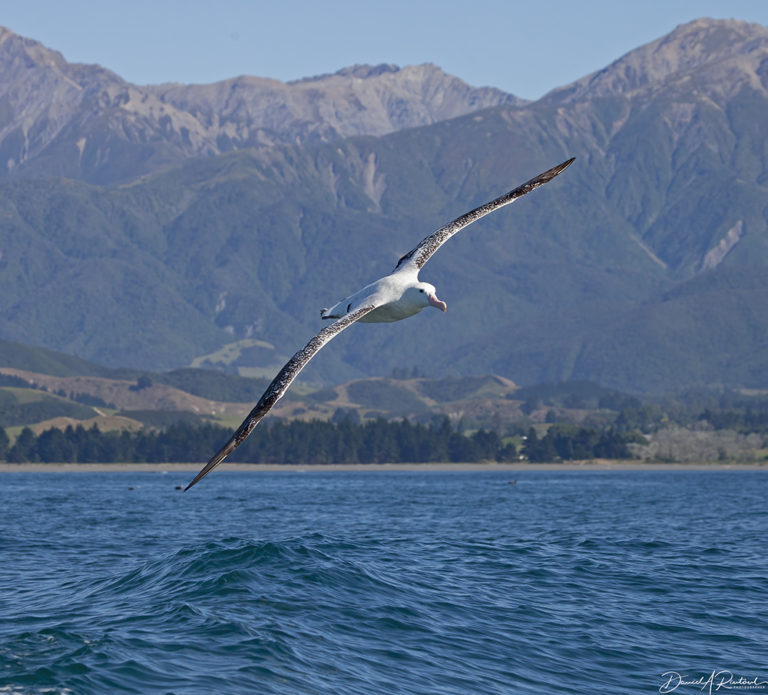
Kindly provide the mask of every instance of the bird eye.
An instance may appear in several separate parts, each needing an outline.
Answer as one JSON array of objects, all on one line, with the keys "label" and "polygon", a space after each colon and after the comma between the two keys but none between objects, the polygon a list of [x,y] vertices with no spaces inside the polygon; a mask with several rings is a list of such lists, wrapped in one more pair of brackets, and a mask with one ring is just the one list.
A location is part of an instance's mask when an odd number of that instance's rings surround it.
[{"label": "bird eye", "polygon": [[422,289],[418,290],[421,292],[419,293],[424,293],[424,290]]}]

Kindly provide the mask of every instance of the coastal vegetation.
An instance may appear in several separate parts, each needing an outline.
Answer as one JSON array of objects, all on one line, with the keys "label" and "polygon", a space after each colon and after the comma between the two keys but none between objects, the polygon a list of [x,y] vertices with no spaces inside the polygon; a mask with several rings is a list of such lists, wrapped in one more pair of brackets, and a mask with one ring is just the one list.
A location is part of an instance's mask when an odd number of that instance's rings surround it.
[{"label": "coastal vegetation", "polygon": [[[263,423],[231,460],[244,462],[312,464],[333,463],[526,461],[549,462],[597,459],[637,459],[656,462],[765,460],[768,453],[768,393],[704,386],[660,397],[626,393],[583,380],[520,386],[496,375],[427,378],[420,370],[403,368],[388,376],[356,380],[333,386],[302,385],[282,400],[273,417]],[[0,341],[0,460],[12,462],[199,462],[222,444],[268,382],[215,370],[188,368],[159,372],[106,368],[49,350]]]},{"label": "coastal vegetation", "polygon": [[[523,438],[502,438],[495,432],[481,429],[467,434],[457,432],[446,418],[435,419],[430,425],[380,419],[359,424],[342,417],[338,422],[311,421],[273,422],[262,426],[230,457],[234,462],[309,464],[350,463],[476,462],[485,461],[510,462],[525,458],[531,461],[548,461],[599,458],[632,458],[628,445],[638,436],[563,425],[552,428],[541,440],[533,427]],[[36,436],[30,428],[23,428],[12,447],[7,436],[0,436],[0,457],[12,463],[33,462],[163,462],[199,461],[202,452],[214,452],[230,435],[229,429],[209,424],[201,425],[179,422],[162,430],[131,432],[102,432],[95,426],[88,429],[80,426],[46,430]],[[514,441],[523,442],[520,452]]]},{"label": "coastal vegetation", "polygon": [[[232,455],[231,460],[237,462],[307,464],[348,463],[514,461],[518,455],[514,442],[491,431],[479,430],[471,434],[457,433],[445,417],[429,425],[415,424],[405,420],[393,422],[380,419],[357,425],[346,418],[338,422],[303,421],[265,423]],[[11,463],[34,462],[176,462],[199,461],[206,452],[215,452],[232,433],[228,428],[210,424],[200,425],[179,422],[161,430],[101,432],[96,426],[87,429],[80,425],[63,429],[49,429],[36,436],[30,428],[23,428],[12,447],[0,434],[0,457]]]},{"label": "coastal vegetation", "polygon": [[[762,392],[712,388],[693,389],[670,396],[654,398],[619,392],[585,380],[519,387],[494,375],[430,379],[411,372],[294,392],[271,421],[263,423],[231,460],[240,462],[313,464],[334,463],[523,461],[548,462],[597,459],[638,459],[657,462],[765,460],[768,453],[768,395]],[[96,376],[97,366],[88,366],[91,376],[73,376],[77,369],[59,362],[55,353],[29,352],[70,377],[54,377],[19,369],[23,351],[0,377],[0,460],[11,462],[161,462],[200,461],[229,438],[245,402],[254,402],[267,382],[204,369],[181,369],[166,373],[111,370]]]},{"label": "coastal vegetation", "polygon": [[[751,461],[768,458],[768,423],[753,414],[730,412],[727,417],[738,429],[716,429],[703,419],[687,426],[667,423],[645,434],[619,425],[599,429],[566,423],[529,426],[524,434],[502,436],[493,430],[458,431],[445,416],[425,425],[404,419],[393,422],[382,419],[360,422],[353,410],[329,421],[275,421],[262,424],[231,457],[232,462],[283,464],[477,462],[553,462],[598,459],[639,459],[658,462]],[[0,427],[0,459],[12,463],[34,462],[55,463],[64,462],[95,463],[145,462],[156,463],[199,461],[208,452],[216,451],[232,432],[228,428],[187,418],[159,428],[102,432],[96,425],[87,428],[81,425],[47,429],[36,435],[30,427],[24,427],[13,442]]]}]

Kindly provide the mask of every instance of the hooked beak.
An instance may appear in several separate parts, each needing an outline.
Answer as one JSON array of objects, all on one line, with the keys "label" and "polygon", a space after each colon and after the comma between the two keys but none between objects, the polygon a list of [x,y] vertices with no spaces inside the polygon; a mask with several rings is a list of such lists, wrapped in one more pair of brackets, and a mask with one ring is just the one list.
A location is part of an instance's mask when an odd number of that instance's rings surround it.
[{"label": "hooked beak", "polygon": [[437,298],[435,294],[428,294],[428,301],[430,305],[435,307],[439,309],[444,312],[447,310],[447,304]]}]

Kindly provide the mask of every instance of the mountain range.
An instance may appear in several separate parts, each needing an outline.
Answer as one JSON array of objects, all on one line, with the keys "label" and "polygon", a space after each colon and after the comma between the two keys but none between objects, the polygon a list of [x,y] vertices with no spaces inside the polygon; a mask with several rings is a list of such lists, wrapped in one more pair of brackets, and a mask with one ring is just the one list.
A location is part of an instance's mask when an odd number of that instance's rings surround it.
[{"label": "mountain range", "polygon": [[553,183],[467,229],[446,245],[421,272],[448,304],[448,314],[428,311],[402,324],[353,327],[308,367],[306,379],[334,382],[416,366],[429,376],[495,373],[521,384],[584,379],[631,391],[659,392],[699,384],[768,389],[768,34],[767,27],[737,21],[700,19],[627,54],[602,70],[529,103],[494,89],[471,87],[433,67],[359,66],[291,84],[247,76],[212,85],[134,86],[99,66],[71,65],[58,53],[3,29],[0,34],[0,338],[50,347],[113,366],[165,369],[191,364],[268,377],[320,327],[319,310],[392,269],[398,257],[441,224],[573,155],[577,162]]},{"label": "mountain range", "polygon": [[209,85],[133,85],[98,65],[69,64],[60,53],[0,28],[0,175],[59,176],[79,179],[100,185],[123,182],[197,156],[213,156],[237,149],[327,142],[357,135],[383,135],[401,129],[429,124],[494,105],[526,103],[495,88],[472,88],[432,65],[411,66],[401,69],[393,65],[355,66],[335,73],[286,84],[273,79],[243,76]]}]

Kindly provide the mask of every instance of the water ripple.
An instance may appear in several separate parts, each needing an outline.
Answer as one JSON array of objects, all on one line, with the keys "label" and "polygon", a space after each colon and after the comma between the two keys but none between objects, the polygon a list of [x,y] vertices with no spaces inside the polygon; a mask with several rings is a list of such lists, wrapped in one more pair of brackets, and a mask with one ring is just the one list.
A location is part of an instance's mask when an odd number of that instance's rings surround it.
[{"label": "water ripple", "polygon": [[200,496],[175,494],[169,477],[140,474],[140,494],[127,494],[120,474],[61,476],[11,474],[1,500],[6,512],[0,591],[0,693],[405,693],[410,694],[656,692],[666,670],[710,671],[721,666],[748,676],[763,675],[768,624],[762,607],[768,586],[768,564],[763,552],[765,473],[520,473],[512,488],[503,474],[321,474],[219,475]]}]

